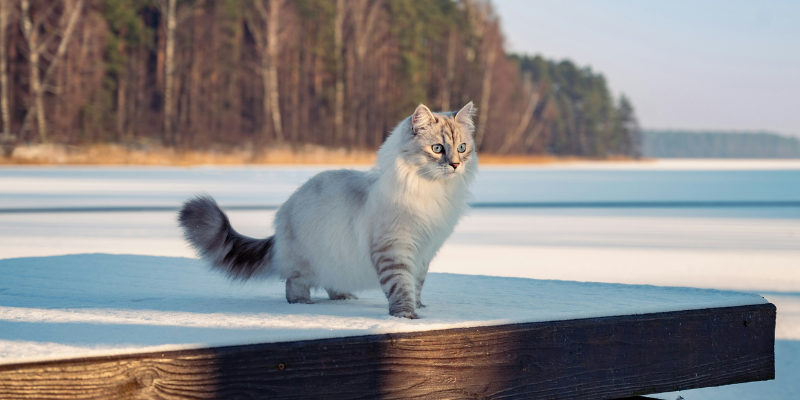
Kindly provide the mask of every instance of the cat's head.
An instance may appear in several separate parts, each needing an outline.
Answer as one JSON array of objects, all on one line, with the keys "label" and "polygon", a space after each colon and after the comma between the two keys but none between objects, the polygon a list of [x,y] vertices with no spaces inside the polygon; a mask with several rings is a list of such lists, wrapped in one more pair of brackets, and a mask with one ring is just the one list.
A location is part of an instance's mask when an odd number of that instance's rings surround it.
[{"label": "cat's head", "polygon": [[[472,118],[475,111],[472,101],[458,111],[437,113],[432,112],[425,105],[420,104],[409,118],[401,122],[381,149],[379,157],[384,159],[388,156],[400,157],[407,164],[415,167],[421,177],[430,180],[451,179],[474,171],[477,165],[477,157],[473,135],[475,128]],[[389,152],[390,148],[394,154],[381,154]]]}]

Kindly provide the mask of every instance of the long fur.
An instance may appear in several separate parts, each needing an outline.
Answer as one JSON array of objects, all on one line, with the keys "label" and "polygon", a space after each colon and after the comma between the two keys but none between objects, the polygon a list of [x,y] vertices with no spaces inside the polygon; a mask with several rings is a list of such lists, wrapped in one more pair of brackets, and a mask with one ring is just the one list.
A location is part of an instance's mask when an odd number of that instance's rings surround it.
[{"label": "long fur", "polygon": [[[430,263],[467,209],[468,189],[477,170],[477,156],[472,138],[474,106],[470,103],[458,112],[432,113],[423,105],[396,127],[379,150],[377,166],[369,171],[338,170],[322,172],[303,184],[279,209],[275,218],[275,236],[260,240],[245,237],[233,231],[226,216],[210,197],[198,197],[185,203],[178,218],[187,238],[206,262],[234,278],[246,279],[254,276],[275,277],[286,280],[286,298],[291,303],[310,303],[310,288],[325,288],[331,299],[355,298],[351,292],[381,288],[388,298],[390,315],[417,319],[416,309],[422,306],[420,294]],[[444,147],[440,155],[430,149],[437,144]],[[457,150],[462,142],[468,149],[462,153]]]},{"label": "long fur", "polygon": [[228,218],[211,197],[205,196],[199,196],[184,203],[178,218],[179,224],[183,227],[186,240],[193,246],[201,257],[210,263],[213,268],[222,271],[230,277],[236,279],[246,280],[258,274],[264,274],[267,270],[271,259],[274,237],[263,239],[255,239],[244,236],[238,233],[232,228]]}]

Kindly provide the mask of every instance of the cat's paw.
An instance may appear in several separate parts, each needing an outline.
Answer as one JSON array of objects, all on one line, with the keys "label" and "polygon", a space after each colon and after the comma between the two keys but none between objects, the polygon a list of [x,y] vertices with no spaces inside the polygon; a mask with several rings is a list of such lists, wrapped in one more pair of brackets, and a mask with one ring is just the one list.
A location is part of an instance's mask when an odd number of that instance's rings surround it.
[{"label": "cat's paw", "polygon": [[358,298],[354,295],[350,293],[346,293],[338,292],[331,290],[327,290],[330,299],[333,300],[357,300]]},{"label": "cat's paw", "polygon": [[426,306],[420,302],[417,302],[416,307],[417,308],[425,308]]},{"label": "cat's paw", "polygon": [[415,312],[411,311],[395,311],[397,312],[391,313],[392,316],[400,318],[416,319],[420,318],[418,316]]},{"label": "cat's paw", "polygon": [[291,304],[314,304],[314,302],[310,299],[293,299],[288,301]]}]

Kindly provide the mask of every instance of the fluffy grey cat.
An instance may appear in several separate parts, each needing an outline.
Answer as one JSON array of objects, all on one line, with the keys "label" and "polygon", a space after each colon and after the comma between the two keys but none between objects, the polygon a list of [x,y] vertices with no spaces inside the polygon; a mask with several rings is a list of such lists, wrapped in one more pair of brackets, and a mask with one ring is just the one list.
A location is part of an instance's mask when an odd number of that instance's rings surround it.
[{"label": "fluffy grey cat", "polygon": [[331,299],[354,299],[353,291],[381,288],[389,300],[389,313],[395,317],[417,318],[416,309],[422,307],[420,295],[431,261],[467,209],[468,189],[476,173],[478,162],[472,135],[475,128],[471,117],[475,110],[471,102],[457,112],[432,113],[425,105],[419,105],[414,113],[396,126],[378,152],[377,165],[369,171],[339,170],[322,172],[303,184],[276,212],[274,236],[264,239],[254,239],[240,235],[232,229],[228,219],[211,197],[200,197],[187,201],[180,212],[179,220],[186,237],[203,259],[232,278],[276,277],[286,281],[286,298],[291,303],[311,303],[310,288],[324,288]]}]

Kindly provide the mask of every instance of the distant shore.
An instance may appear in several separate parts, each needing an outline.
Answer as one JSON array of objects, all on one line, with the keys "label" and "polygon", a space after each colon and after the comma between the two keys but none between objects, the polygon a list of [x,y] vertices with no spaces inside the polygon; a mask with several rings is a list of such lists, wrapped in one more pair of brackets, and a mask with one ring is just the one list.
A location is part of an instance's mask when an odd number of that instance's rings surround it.
[{"label": "distant shore", "polygon": [[[371,165],[375,163],[376,151],[369,149],[356,149],[330,148],[314,145],[292,145],[270,146],[257,153],[249,149],[181,150],[158,146],[107,144],[76,146],[56,144],[38,144],[17,147],[10,158],[0,158],[0,165],[122,165],[163,166],[224,165]],[[549,155],[510,155],[480,154],[481,164],[519,165],[528,164],[549,164],[567,162],[602,161],[634,162],[639,160],[623,157],[600,159],[573,157],[561,157]]]},{"label": "distant shore", "polygon": [[[313,145],[288,145],[268,147],[255,158],[250,149],[179,150],[158,146],[107,144],[76,146],[49,144],[38,144],[18,147],[10,158],[0,157],[0,166],[142,166],[159,167],[224,166],[282,166],[295,165],[370,166],[375,163],[376,151],[369,149],[358,149],[330,148]],[[800,159],[654,159],[650,158],[636,159],[622,157],[610,158],[562,157],[550,155],[502,155],[481,153],[480,162],[481,166],[586,169],[673,170],[800,170]]]}]

